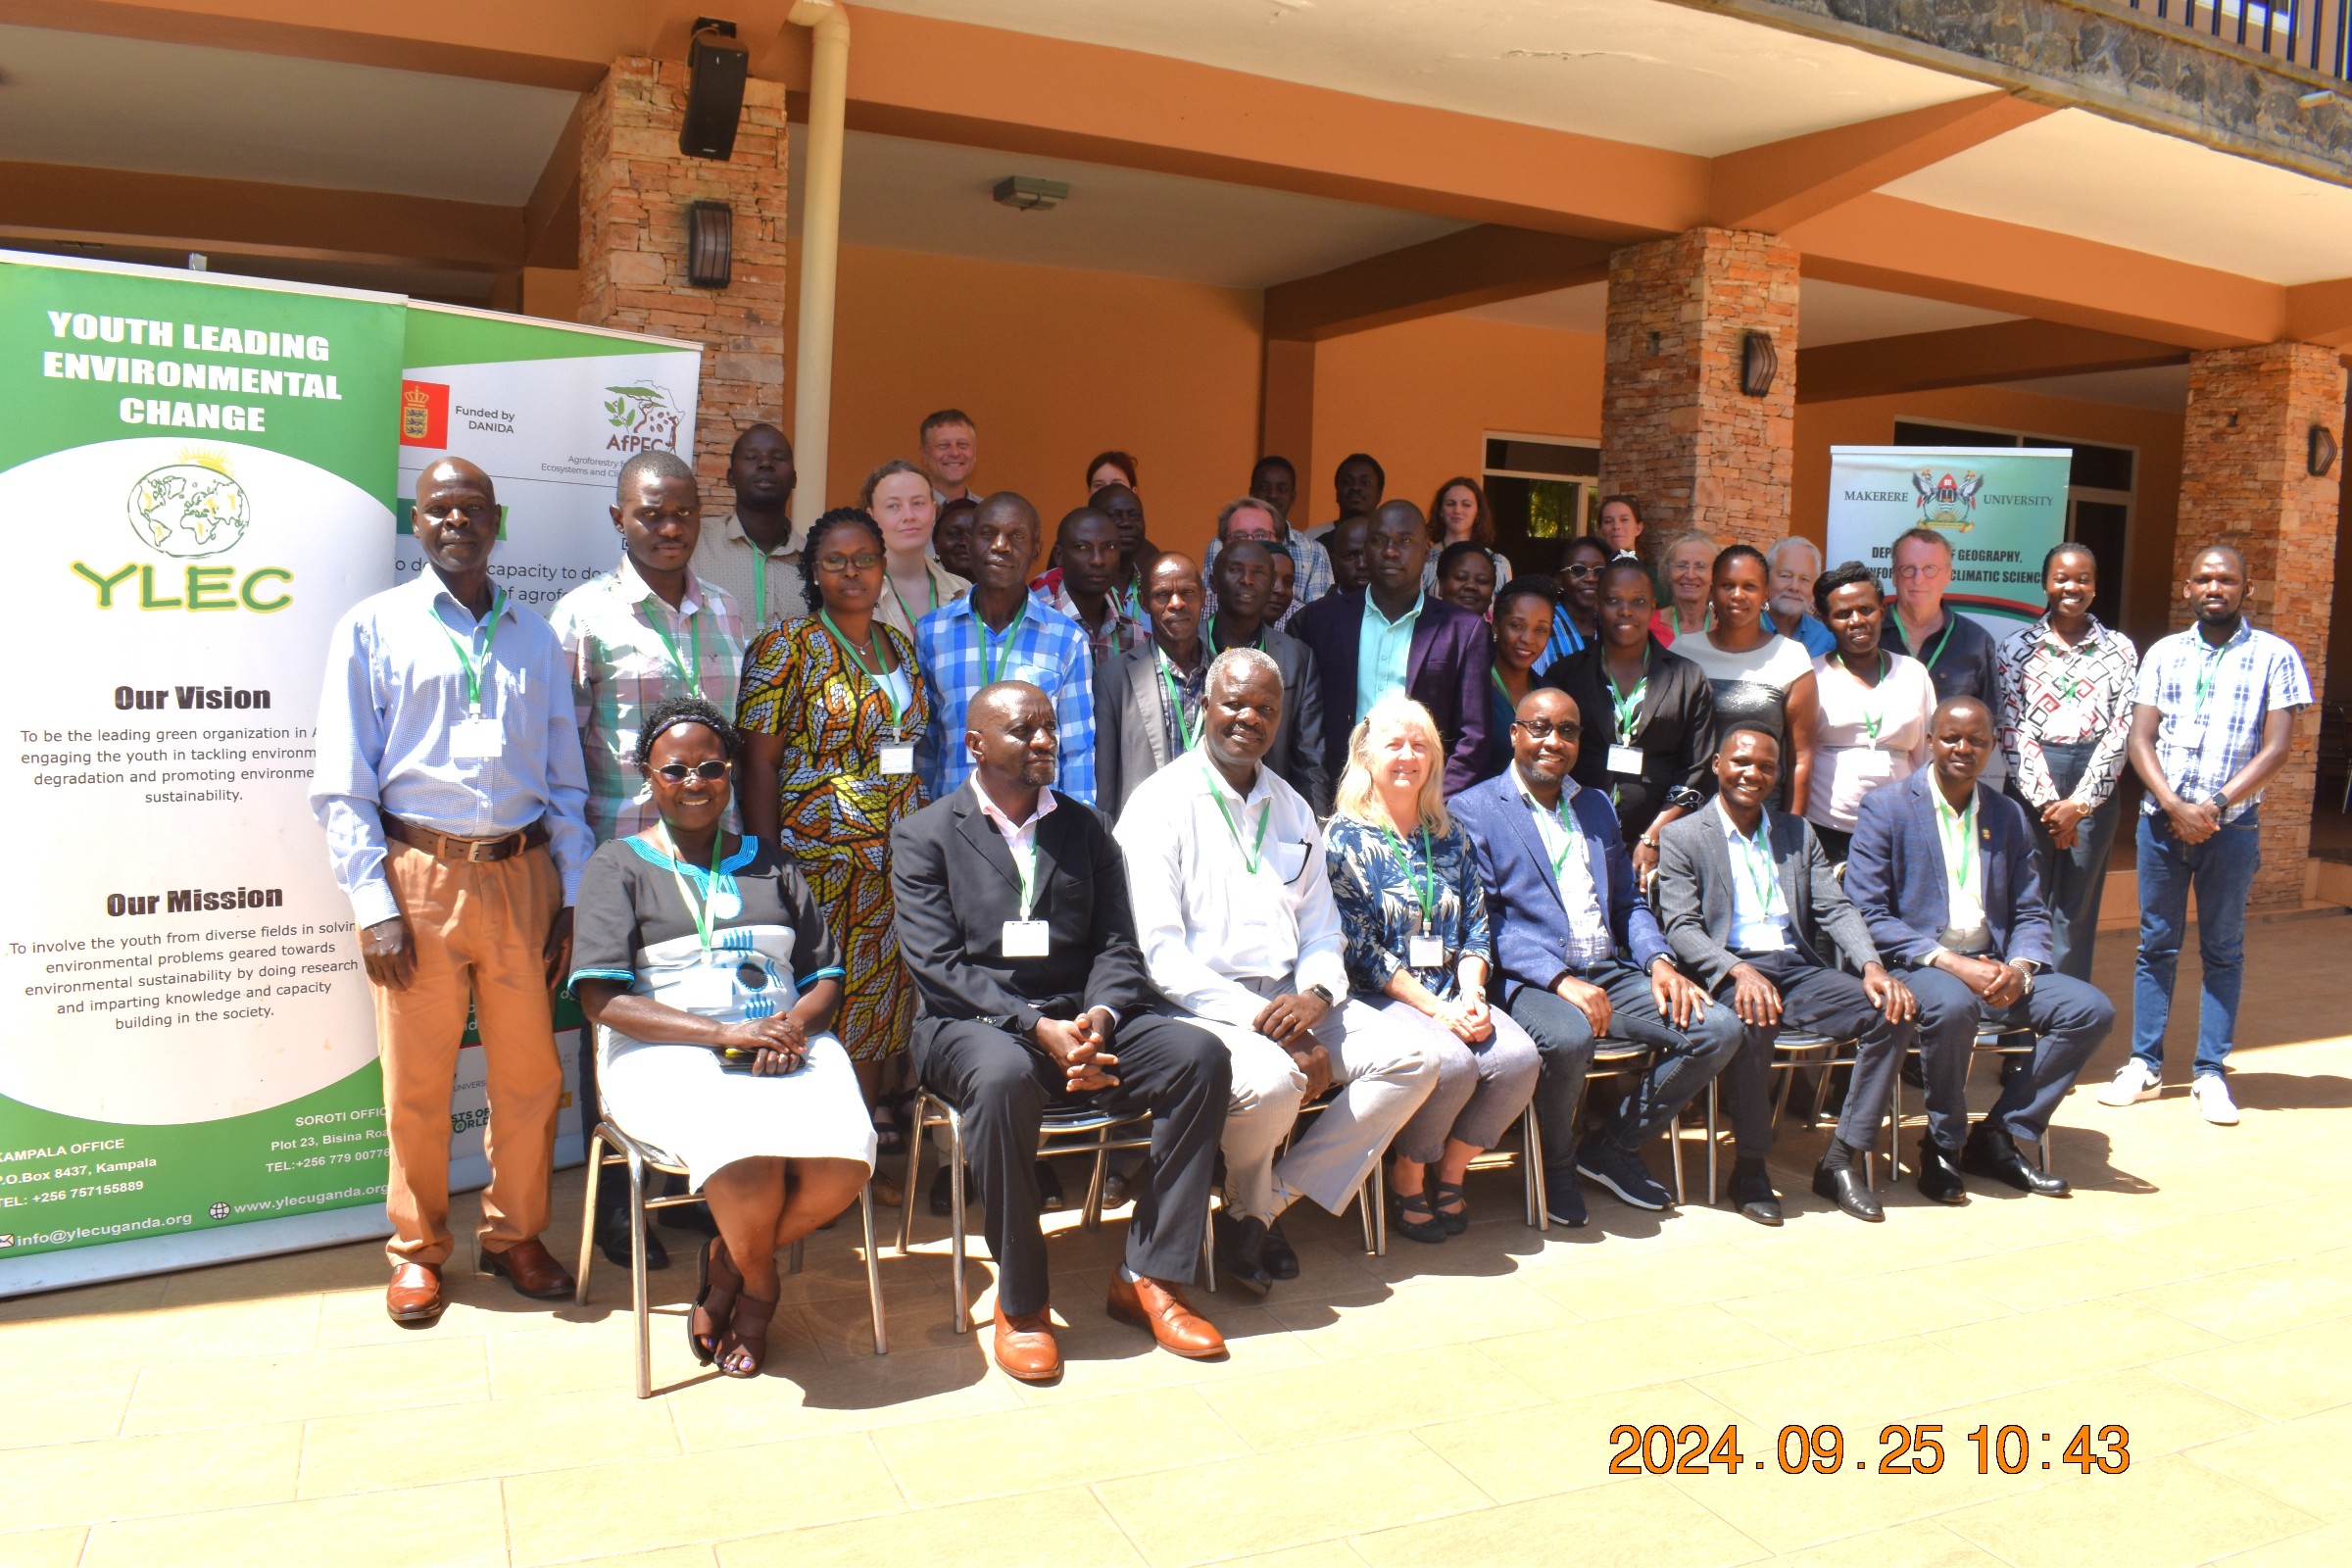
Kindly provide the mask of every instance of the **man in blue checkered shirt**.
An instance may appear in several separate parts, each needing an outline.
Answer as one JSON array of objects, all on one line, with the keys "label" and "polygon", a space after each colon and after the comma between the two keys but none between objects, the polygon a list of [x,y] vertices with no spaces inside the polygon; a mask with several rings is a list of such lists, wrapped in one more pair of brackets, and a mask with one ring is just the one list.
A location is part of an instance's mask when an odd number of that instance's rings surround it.
[{"label": "man in blue checkered shirt", "polygon": [[1079,622],[1031,594],[1026,581],[1042,536],[1040,518],[1028,501],[1008,490],[986,498],[974,515],[970,552],[974,582],[968,596],[925,613],[914,629],[918,660],[934,693],[932,719],[917,747],[916,765],[931,800],[938,801],[969,779],[974,764],[963,743],[968,703],[983,687],[1004,679],[1029,682],[1047,693],[1055,710],[1060,768],[1054,786],[1060,793],[1092,805],[1096,798],[1096,754],[1091,649]]},{"label": "man in blue checkered shirt", "polygon": [[2246,566],[2237,549],[2219,544],[2197,553],[2182,593],[2195,612],[2196,625],[2154,643],[2139,667],[2128,755],[2147,790],[2137,829],[2137,876],[2143,915],[2134,978],[2133,1055],[2098,1097],[2103,1104],[2124,1106],[2159,1094],[2162,1054],[2190,893],[2195,895],[2203,979],[2191,1096],[2206,1121],[2230,1126],[2240,1119],[2225,1079],[2240,993],[2246,907],[2261,857],[2257,807],[2263,788],[2287,759],[2295,710],[2314,702],[2308,672],[2294,646],[2244,621]]}]

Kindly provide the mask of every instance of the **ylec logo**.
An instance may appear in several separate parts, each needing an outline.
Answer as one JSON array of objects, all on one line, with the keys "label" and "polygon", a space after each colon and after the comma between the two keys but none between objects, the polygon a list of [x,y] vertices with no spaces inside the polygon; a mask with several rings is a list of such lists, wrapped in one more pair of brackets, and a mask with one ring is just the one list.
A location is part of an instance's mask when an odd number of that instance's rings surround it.
[{"label": "ylec logo", "polygon": [[199,560],[230,551],[243,540],[253,520],[253,503],[222,453],[183,450],[178,461],[147,471],[132,484],[124,502],[127,522],[138,542],[153,552],[191,563],[178,570],[134,562],[110,571],[75,560],[70,569],[95,590],[95,609],[276,612],[290,605],[291,570],[264,566],[241,573],[229,564],[196,564]]}]

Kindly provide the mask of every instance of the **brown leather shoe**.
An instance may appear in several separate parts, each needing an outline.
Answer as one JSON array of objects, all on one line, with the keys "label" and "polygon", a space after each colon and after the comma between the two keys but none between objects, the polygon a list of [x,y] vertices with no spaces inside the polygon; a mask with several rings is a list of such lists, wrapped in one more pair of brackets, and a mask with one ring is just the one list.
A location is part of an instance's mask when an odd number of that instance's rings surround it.
[{"label": "brown leather shoe", "polygon": [[1017,1380],[1033,1383],[1052,1382],[1061,1374],[1061,1361],[1051,1318],[1046,1312],[1010,1315],[998,1313],[994,1341],[994,1358],[1000,1369]]},{"label": "brown leather shoe", "polygon": [[1181,1287],[1147,1278],[1130,1282],[1122,1272],[1113,1275],[1106,1301],[1106,1310],[1111,1318],[1148,1329],[1161,1348],[1188,1358],[1211,1358],[1225,1354],[1226,1345],[1217,1329],[1192,1309]]},{"label": "brown leather shoe", "polygon": [[386,1294],[386,1309],[391,1320],[405,1326],[421,1327],[430,1325],[441,1315],[446,1304],[438,1266],[407,1261],[395,1267]]},{"label": "brown leather shoe", "polygon": [[482,1247],[478,1253],[480,1274],[506,1276],[519,1295],[535,1299],[559,1299],[574,1295],[574,1278],[548,1250],[542,1242],[534,1237],[497,1252]]}]

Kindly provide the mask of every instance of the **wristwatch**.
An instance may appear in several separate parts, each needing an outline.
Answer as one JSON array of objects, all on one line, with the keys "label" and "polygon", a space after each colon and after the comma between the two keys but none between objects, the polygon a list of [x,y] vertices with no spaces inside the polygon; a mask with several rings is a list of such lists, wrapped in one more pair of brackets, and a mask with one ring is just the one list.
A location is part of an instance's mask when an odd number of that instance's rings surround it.
[{"label": "wristwatch", "polygon": [[1324,985],[1317,983],[1306,986],[1305,991],[1320,998],[1327,1006],[1335,1006],[1337,1000],[1333,993]]},{"label": "wristwatch", "polygon": [[2037,965],[2032,960],[2011,958],[2005,961],[2020,974],[2023,982],[2023,994],[2028,997],[2032,996]]},{"label": "wristwatch", "polygon": [[1654,830],[1643,832],[1637,841],[1640,845],[1656,850],[1660,847],[1660,841]]},{"label": "wristwatch", "polygon": [[2225,788],[2220,788],[2213,791],[2206,799],[2205,804],[2209,805],[2219,813],[2227,812],[2232,806]]}]

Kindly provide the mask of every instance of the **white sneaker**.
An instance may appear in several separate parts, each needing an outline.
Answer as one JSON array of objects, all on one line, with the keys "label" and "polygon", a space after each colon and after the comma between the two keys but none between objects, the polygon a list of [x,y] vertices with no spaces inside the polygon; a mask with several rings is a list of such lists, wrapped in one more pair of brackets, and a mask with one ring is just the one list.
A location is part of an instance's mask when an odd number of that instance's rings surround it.
[{"label": "white sneaker", "polygon": [[2100,1103],[2111,1106],[2123,1106],[2156,1097],[2160,1090],[2159,1076],[2134,1055],[2118,1071],[2113,1080],[2099,1091],[2097,1098]]},{"label": "white sneaker", "polygon": [[2217,1074],[2202,1074],[2193,1078],[2191,1096],[2204,1119],[2215,1126],[2231,1126],[2239,1123],[2240,1113],[2230,1093],[2225,1079]]}]

